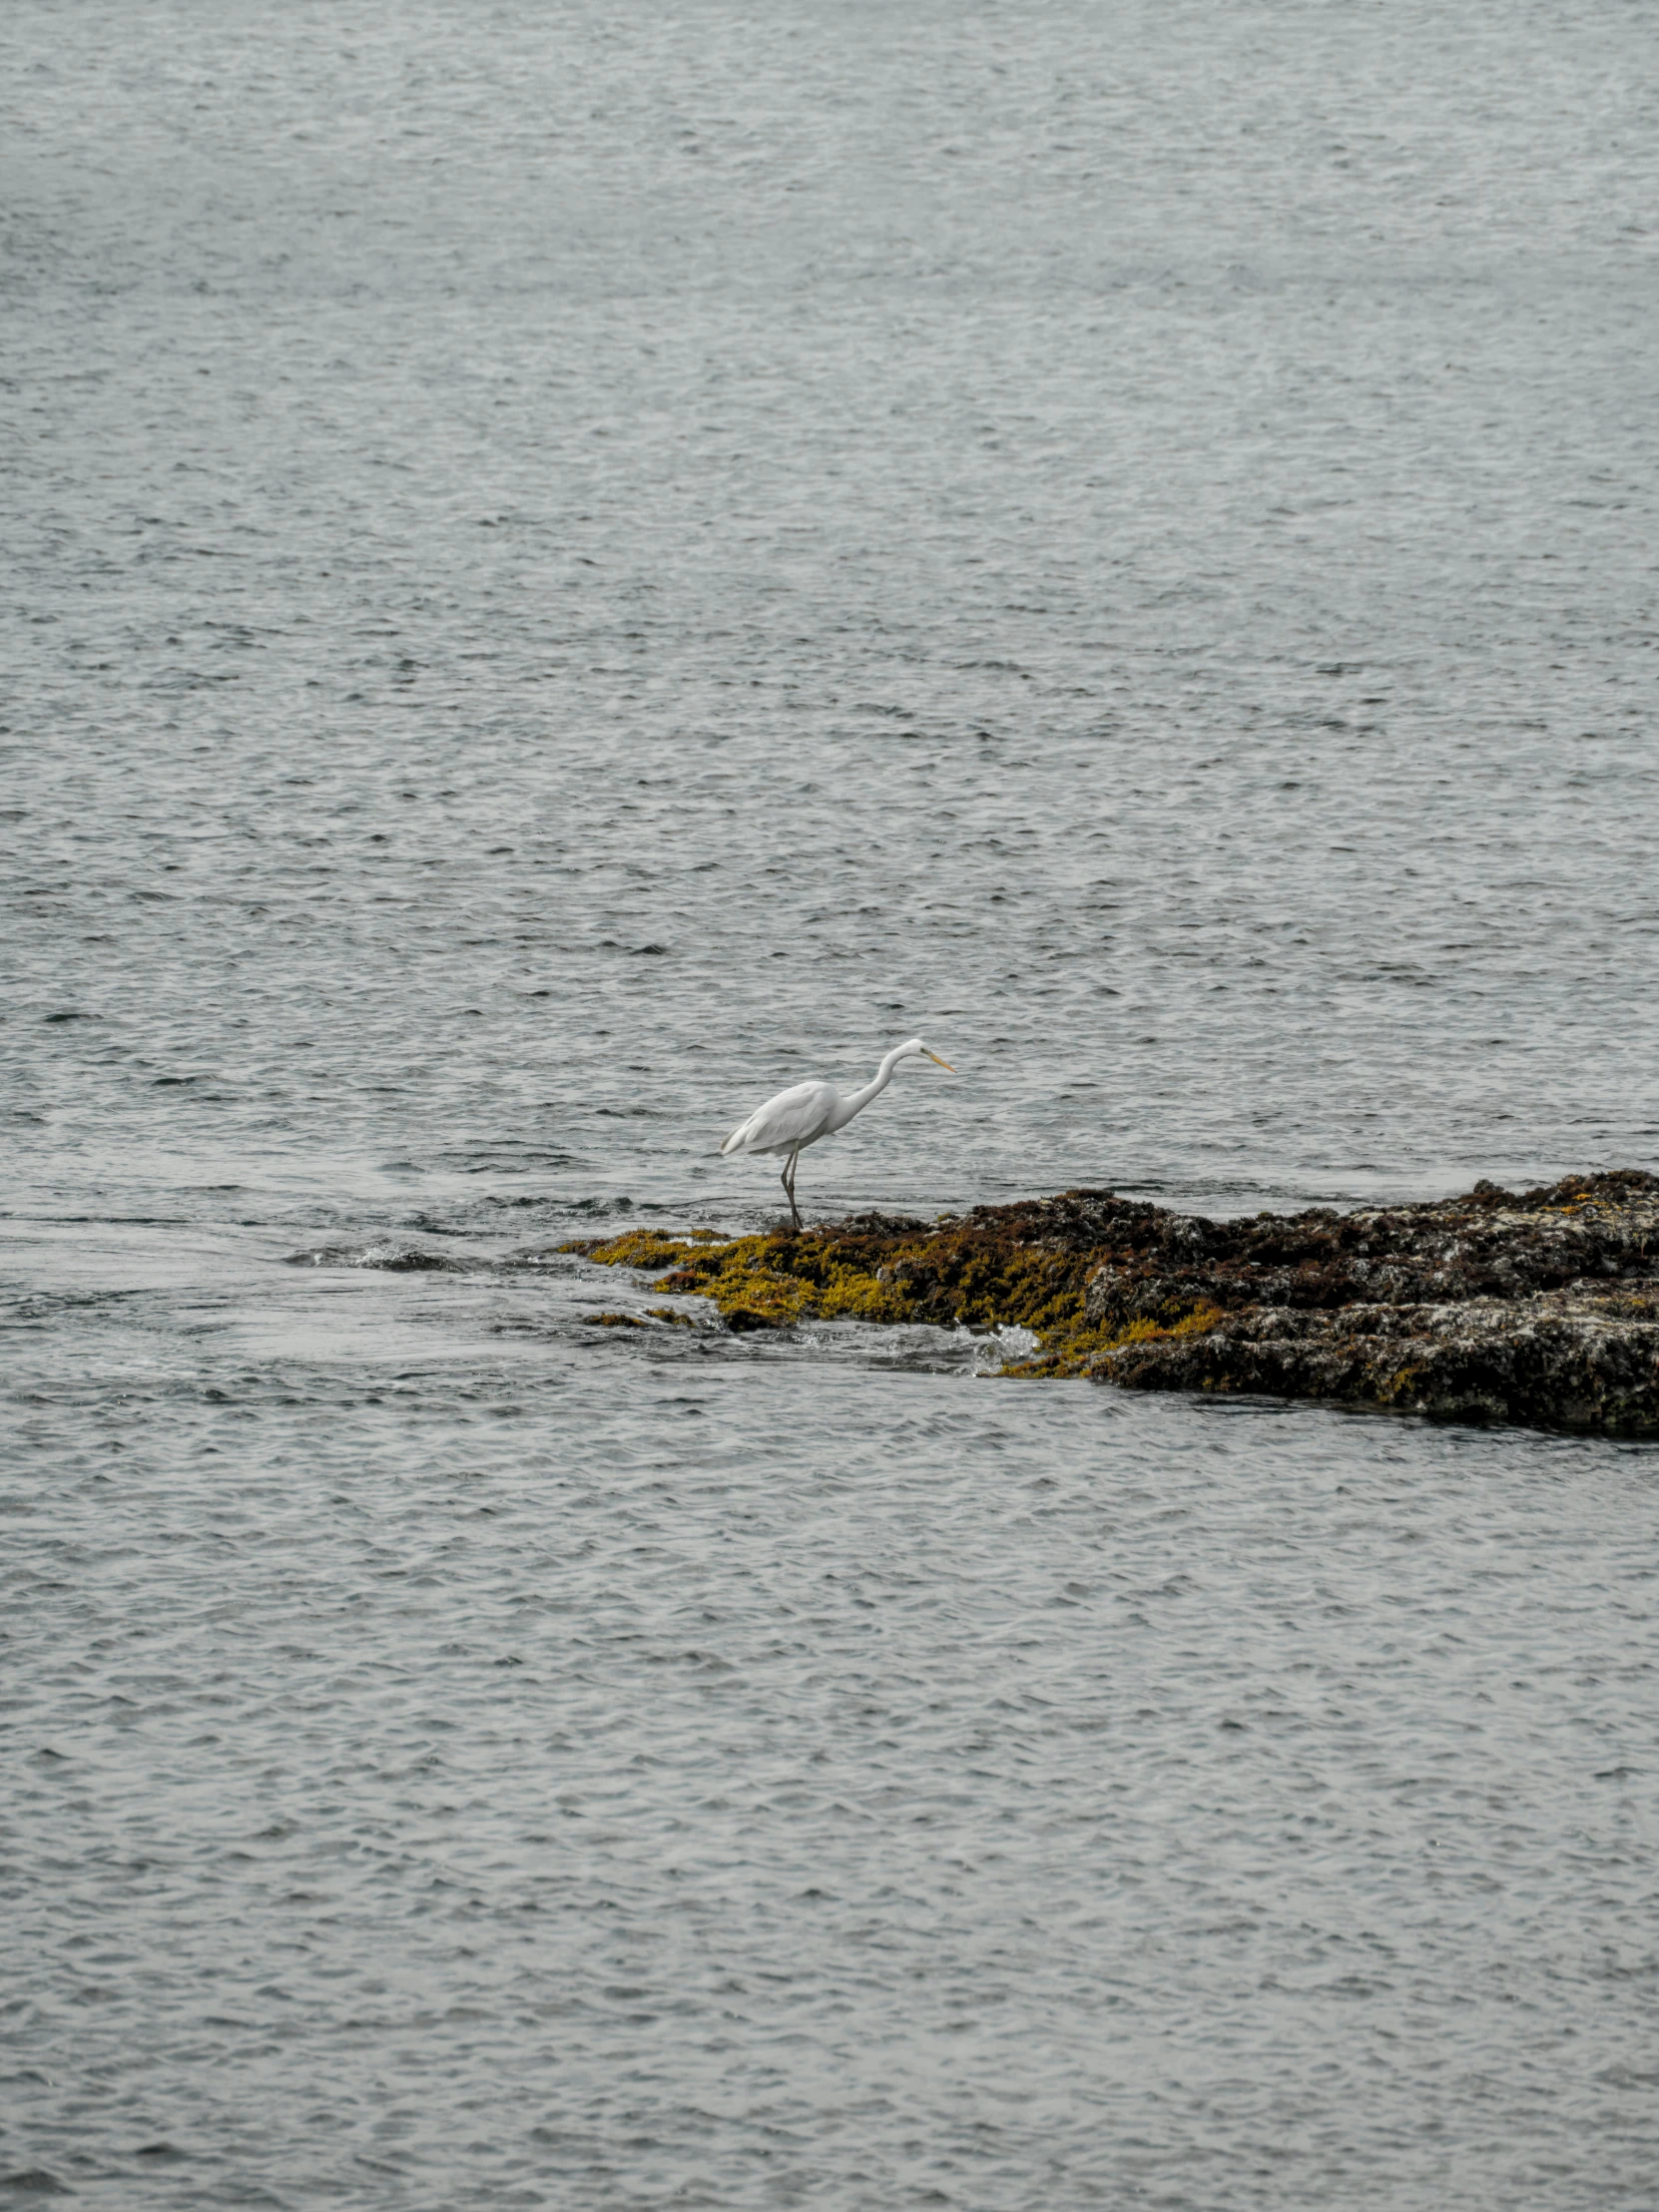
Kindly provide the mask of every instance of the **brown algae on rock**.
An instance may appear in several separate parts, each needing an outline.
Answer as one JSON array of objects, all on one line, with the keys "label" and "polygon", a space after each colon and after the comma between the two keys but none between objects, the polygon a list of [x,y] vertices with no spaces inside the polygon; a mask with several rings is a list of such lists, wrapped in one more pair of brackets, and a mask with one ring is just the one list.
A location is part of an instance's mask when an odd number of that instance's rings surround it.
[{"label": "brown algae on rock", "polygon": [[1326,1208],[1216,1222],[1090,1189],[933,1222],[870,1213],[819,1228],[722,1240],[707,1230],[676,1237],[645,1229],[560,1247],[601,1263],[659,1272],[662,1292],[707,1296],[735,1332],[785,1328],[814,1319],[1025,1328],[1038,1337],[1037,1352],[1001,1371],[1014,1377],[1088,1377],[1132,1388],[1254,1392],[1391,1406],[1446,1418],[1503,1420],[1636,1434],[1659,1433],[1659,1179],[1635,1169],[1580,1176],[1518,1195],[1483,1182],[1459,1198],[1341,1214]]}]

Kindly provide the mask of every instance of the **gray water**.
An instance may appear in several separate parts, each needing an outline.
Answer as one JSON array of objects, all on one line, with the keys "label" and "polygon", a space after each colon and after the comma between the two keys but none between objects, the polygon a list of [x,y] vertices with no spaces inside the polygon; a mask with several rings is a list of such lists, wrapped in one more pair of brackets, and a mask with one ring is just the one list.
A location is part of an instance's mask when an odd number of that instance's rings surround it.
[{"label": "gray water", "polygon": [[808,1214],[952,1208],[1090,1183],[1223,1213],[1656,1162],[1652,714],[1659,423],[1659,15],[1643,4],[687,6],[10,5],[0,23],[4,1186],[0,2181],[109,2206],[410,2207],[1644,2207],[1659,2202],[1655,1453],[1593,1441],[995,1381],[1003,1346],[959,1331],[595,1329],[660,1300],[555,1248],[629,1223],[752,1229],[778,1217],[772,1166],[713,1153],[758,1098],[809,1073],[862,1081],[885,1045],[918,1031],[962,1072],[915,1068],[800,1171]]}]

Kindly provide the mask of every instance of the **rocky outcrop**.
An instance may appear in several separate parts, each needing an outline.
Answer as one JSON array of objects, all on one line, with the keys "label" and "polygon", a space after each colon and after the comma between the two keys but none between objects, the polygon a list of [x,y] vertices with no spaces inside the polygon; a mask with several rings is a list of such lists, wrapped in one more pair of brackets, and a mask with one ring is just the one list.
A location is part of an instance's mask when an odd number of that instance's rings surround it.
[{"label": "rocky outcrop", "polygon": [[[1440,1418],[1500,1420],[1631,1433],[1659,1431],[1659,1179],[1623,1170],[1513,1195],[1485,1182],[1457,1200],[1337,1215],[1327,1210],[1221,1224],[1169,1215],[1155,1247],[1105,1262],[1090,1281],[1086,1304],[1091,1323],[1122,1326],[1124,1340],[1101,1351],[1090,1372],[1130,1388],[1247,1391],[1397,1406]],[[1206,1303],[1216,1311],[1201,1331],[1166,1326]],[[1155,1323],[1143,1337],[1132,1326],[1143,1316]]]},{"label": "rocky outcrop", "polygon": [[1517,1195],[1484,1182],[1457,1199],[1341,1213],[1328,1209],[1215,1221],[1088,1189],[930,1223],[871,1214],[811,1231],[725,1241],[703,1232],[683,1241],[648,1232],[566,1248],[620,1264],[667,1269],[660,1288],[711,1296],[732,1329],[778,1328],[819,1315],[991,1327],[1013,1322],[1038,1333],[1039,1351],[1006,1374],[1084,1376],[1132,1388],[1271,1393],[1393,1407],[1444,1418],[1501,1420],[1633,1434],[1659,1434],[1659,1177],[1632,1170],[1581,1176]]},{"label": "rocky outcrop", "polygon": [[1655,1284],[1646,1298],[1548,1293],[1508,1303],[1492,1299],[1435,1305],[1356,1305],[1329,1312],[1248,1306],[1188,1338],[1174,1335],[1108,1349],[1090,1367],[1094,1377],[1133,1388],[1250,1392],[1390,1406],[1444,1419],[1504,1421],[1632,1434],[1659,1433],[1659,1294]]},{"label": "rocky outcrop", "polygon": [[1633,1170],[1566,1180],[1519,1196],[1483,1182],[1458,1199],[1338,1214],[1329,1208],[1219,1222],[1147,1208],[1148,1220],[1109,1237],[1116,1248],[1088,1286],[1090,1321],[1133,1318],[1202,1297],[1227,1310],[1246,1304],[1325,1311],[1359,1304],[1392,1306],[1514,1299],[1579,1283],[1646,1279],[1659,1269],[1659,1180]]}]

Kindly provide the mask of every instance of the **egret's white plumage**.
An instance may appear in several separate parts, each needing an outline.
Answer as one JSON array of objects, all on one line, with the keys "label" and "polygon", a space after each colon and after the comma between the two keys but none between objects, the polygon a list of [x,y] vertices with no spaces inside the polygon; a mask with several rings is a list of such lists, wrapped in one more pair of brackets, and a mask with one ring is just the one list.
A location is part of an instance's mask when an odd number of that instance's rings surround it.
[{"label": "egret's white plumage", "polygon": [[888,1084],[899,1061],[909,1057],[924,1057],[954,1073],[953,1069],[917,1037],[898,1045],[885,1055],[873,1079],[859,1090],[844,1096],[829,1081],[808,1081],[789,1088],[766,1101],[727,1137],[720,1148],[723,1155],[743,1153],[787,1153],[788,1163],[781,1178],[791,1206],[796,1228],[803,1226],[795,1200],[795,1177],[800,1151],[843,1127]]}]

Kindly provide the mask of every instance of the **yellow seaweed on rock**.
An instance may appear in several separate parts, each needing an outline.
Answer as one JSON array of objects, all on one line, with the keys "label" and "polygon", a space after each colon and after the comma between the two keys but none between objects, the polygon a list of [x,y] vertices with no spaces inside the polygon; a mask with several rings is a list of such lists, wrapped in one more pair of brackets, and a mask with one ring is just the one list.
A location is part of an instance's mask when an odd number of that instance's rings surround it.
[{"label": "yellow seaweed on rock", "polygon": [[1092,1327],[1081,1326],[1059,1335],[1029,1360],[1003,1368],[1002,1374],[1018,1378],[1087,1377],[1101,1356],[1129,1345],[1168,1341],[1207,1334],[1224,1318],[1222,1309],[1206,1301],[1168,1322],[1141,1317],[1125,1327],[1109,1324]]},{"label": "yellow seaweed on rock", "polygon": [[1101,1354],[1127,1342],[1209,1329],[1221,1315],[1213,1305],[1122,1326],[1090,1326],[1085,1319],[1088,1256],[987,1233],[983,1224],[947,1221],[936,1226],[878,1232],[783,1231],[723,1240],[706,1231],[677,1236],[638,1228],[607,1240],[582,1240],[559,1248],[605,1265],[660,1271],[655,1288],[666,1293],[708,1297],[734,1331],[792,1327],[806,1321],[847,1319],[890,1325],[921,1322],[988,1328],[1016,1325],[1037,1334],[1039,1351],[1002,1372],[1021,1377],[1086,1376]]},{"label": "yellow seaweed on rock", "polygon": [[699,1248],[689,1239],[675,1239],[655,1230],[630,1230],[610,1240],[579,1240],[558,1246],[559,1252],[579,1254],[606,1265],[622,1265],[649,1269],[676,1264]]}]

